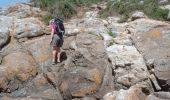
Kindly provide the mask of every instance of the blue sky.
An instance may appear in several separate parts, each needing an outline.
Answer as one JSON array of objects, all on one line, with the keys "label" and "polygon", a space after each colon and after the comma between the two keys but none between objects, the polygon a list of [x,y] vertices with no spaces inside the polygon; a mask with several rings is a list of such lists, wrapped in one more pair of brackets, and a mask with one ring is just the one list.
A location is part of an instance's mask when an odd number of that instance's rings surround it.
[{"label": "blue sky", "polygon": [[0,7],[6,7],[10,5],[15,4],[20,2],[24,2],[29,1],[31,0],[0,0]]}]

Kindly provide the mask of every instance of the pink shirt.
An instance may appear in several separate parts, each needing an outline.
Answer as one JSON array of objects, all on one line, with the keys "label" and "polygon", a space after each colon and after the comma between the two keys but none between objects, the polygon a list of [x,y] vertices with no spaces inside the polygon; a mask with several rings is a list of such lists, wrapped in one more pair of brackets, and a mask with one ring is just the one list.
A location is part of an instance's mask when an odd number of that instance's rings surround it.
[{"label": "pink shirt", "polygon": [[57,28],[56,24],[52,23],[50,26],[52,32],[54,30],[55,33],[56,31],[56,26]]}]

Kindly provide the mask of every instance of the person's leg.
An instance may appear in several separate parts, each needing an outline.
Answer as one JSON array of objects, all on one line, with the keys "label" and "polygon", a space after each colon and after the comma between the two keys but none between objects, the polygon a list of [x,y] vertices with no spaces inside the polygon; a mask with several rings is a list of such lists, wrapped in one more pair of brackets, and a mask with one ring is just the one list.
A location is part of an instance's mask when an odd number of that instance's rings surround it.
[{"label": "person's leg", "polygon": [[52,61],[54,63],[55,63],[57,54],[57,48],[55,47],[53,47],[52,55],[53,53],[52,58],[53,56]]},{"label": "person's leg", "polygon": [[60,62],[60,56],[61,52],[59,51],[61,51],[59,46],[57,49],[57,62]]}]

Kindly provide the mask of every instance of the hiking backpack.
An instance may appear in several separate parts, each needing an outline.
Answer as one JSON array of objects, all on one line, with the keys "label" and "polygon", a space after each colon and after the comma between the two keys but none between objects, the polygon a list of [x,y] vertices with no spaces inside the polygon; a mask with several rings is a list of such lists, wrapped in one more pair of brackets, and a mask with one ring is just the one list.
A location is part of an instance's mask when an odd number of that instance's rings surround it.
[{"label": "hiking backpack", "polygon": [[63,22],[61,19],[55,18],[57,19],[54,19],[55,24],[57,25],[56,29],[57,33],[64,35],[65,34],[65,30]]}]

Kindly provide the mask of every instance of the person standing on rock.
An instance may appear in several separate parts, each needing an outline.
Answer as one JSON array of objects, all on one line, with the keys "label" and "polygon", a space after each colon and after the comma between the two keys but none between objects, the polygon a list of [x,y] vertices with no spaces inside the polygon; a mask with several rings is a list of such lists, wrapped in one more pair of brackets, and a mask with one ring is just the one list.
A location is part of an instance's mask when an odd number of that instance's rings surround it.
[{"label": "person standing on rock", "polygon": [[65,31],[63,23],[63,21],[59,19],[55,18],[51,20],[50,20],[49,24],[51,29],[51,34],[50,43],[52,46],[52,56],[53,54],[52,59],[52,64],[55,64],[56,62],[56,58],[58,63],[59,61],[60,63],[60,56],[61,52],[60,48],[62,47],[63,43],[63,35]]}]

